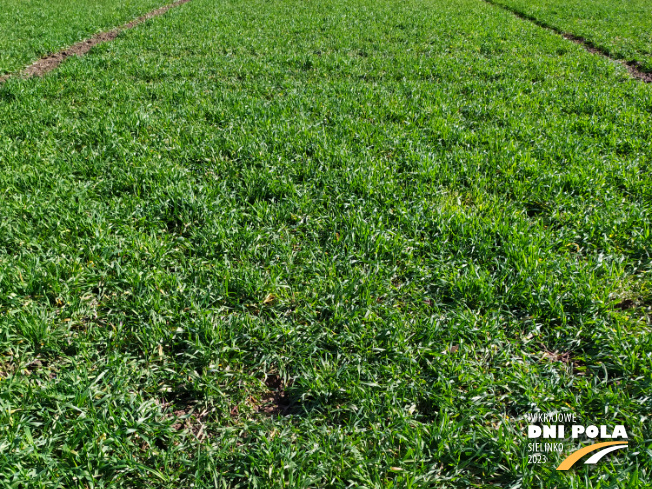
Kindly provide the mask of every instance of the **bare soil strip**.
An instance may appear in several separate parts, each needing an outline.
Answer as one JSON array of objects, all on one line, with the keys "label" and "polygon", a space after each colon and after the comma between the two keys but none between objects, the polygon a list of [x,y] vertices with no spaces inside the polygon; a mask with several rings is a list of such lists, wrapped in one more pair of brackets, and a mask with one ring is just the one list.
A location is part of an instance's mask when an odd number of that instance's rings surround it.
[{"label": "bare soil strip", "polygon": [[85,54],[95,46],[113,40],[122,32],[133,28],[147,20],[165,13],[169,10],[192,0],[178,0],[173,3],[154,10],[123,25],[108,31],[99,33],[88,39],[79,42],[65,49],[53,54],[48,55],[36,61],[19,72],[0,76],[0,83],[4,82],[10,78],[19,76],[24,78],[39,77],[57,68],[63,61],[72,56],[81,56]]},{"label": "bare soil strip", "polygon": [[528,21],[540,27],[548,30],[560,35],[566,39],[582,46],[591,53],[600,55],[609,59],[626,67],[632,77],[647,83],[652,83],[652,73],[642,71],[641,64],[637,61],[627,61],[615,58],[605,49],[595,45],[589,40],[563,31],[536,18],[508,6],[496,3],[492,0],[483,0],[489,4],[507,11],[520,18]]}]

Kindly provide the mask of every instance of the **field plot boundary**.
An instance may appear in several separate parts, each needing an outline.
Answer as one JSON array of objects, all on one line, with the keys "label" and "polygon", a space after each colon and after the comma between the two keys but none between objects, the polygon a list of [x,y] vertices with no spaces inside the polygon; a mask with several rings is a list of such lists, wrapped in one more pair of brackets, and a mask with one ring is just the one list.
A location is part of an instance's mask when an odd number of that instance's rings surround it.
[{"label": "field plot boundary", "polygon": [[646,83],[652,83],[652,73],[641,70],[641,65],[638,61],[632,60],[628,61],[623,59],[616,58],[605,49],[595,44],[591,41],[585,38],[565,31],[535,17],[510,6],[497,3],[493,0],[482,0],[486,3],[511,13],[519,18],[530,22],[542,28],[555,33],[570,41],[582,46],[591,53],[599,55],[626,67],[632,77]]},{"label": "field plot boundary", "polygon": [[192,0],[177,0],[175,2],[153,10],[131,21],[107,31],[98,33],[89,38],[74,44],[55,53],[47,55],[32,63],[21,71],[0,76],[0,83],[3,83],[9,79],[15,77],[29,78],[42,76],[54,70],[67,59],[72,56],[81,56],[87,53],[96,45],[112,41],[123,31],[129,30],[150,19],[164,14],[169,10],[191,1]]}]

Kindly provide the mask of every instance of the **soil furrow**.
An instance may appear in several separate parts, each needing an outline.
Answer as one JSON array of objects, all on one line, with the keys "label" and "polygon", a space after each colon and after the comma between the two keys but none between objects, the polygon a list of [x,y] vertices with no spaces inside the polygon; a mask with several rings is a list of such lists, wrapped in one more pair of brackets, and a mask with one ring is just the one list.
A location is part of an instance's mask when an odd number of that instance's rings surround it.
[{"label": "soil furrow", "polygon": [[19,77],[28,78],[36,76],[39,77],[57,68],[63,61],[72,56],[81,56],[87,53],[96,45],[114,40],[120,33],[133,28],[147,20],[165,13],[169,10],[192,0],[177,0],[178,1],[151,11],[127,23],[108,31],[99,33],[88,39],[79,42],[58,52],[45,56],[18,72],[0,76],[0,84],[13,77]]},{"label": "soil furrow", "polygon": [[638,61],[632,60],[628,61],[612,57],[610,52],[603,48],[582,37],[566,32],[556,27],[511,7],[497,3],[492,0],[483,0],[484,2],[509,12],[521,19],[528,21],[540,27],[560,35],[566,39],[582,46],[591,53],[600,55],[626,67],[632,77],[646,83],[652,83],[652,73],[641,70],[641,65]]}]

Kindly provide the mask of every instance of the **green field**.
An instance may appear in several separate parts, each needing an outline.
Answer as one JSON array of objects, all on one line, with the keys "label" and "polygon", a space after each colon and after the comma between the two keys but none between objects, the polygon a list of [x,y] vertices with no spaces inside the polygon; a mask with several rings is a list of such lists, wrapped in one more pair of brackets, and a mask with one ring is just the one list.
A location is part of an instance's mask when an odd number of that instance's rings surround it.
[{"label": "green field", "polygon": [[592,45],[619,59],[638,62],[645,71],[652,72],[652,3],[648,0],[622,0],[618,1],[598,0],[490,0],[494,3],[503,5],[553,28],[572,35],[583,38]]},{"label": "green field", "polygon": [[[651,486],[652,338],[650,334],[652,87],[631,79],[625,68],[499,8],[477,0],[322,0],[194,0],[66,62],[42,79],[9,79],[0,90],[0,487],[313,488],[570,488],[647,487]],[[632,448],[595,465],[557,473],[558,455],[542,466],[528,463],[524,413],[571,412],[592,424],[626,424]]]},{"label": "green field", "polygon": [[0,75],[16,71],[25,65],[43,56],[57,51],[103,30],[117,26],[151,10],[166,4],[165,0],[3,0],[0,4]]}]

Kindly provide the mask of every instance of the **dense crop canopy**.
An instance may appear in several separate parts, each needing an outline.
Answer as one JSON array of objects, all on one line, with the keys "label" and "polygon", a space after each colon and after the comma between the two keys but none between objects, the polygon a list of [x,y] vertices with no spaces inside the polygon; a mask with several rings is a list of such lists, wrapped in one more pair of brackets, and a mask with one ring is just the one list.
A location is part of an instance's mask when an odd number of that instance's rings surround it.
[{"label": "dense crop canopy", "polygon": [[[632,80],[626,69],[500,8],[474,0],[284,0],[194,0],[66,63],[43,79],[10,79],[0,90],[0,486],[20,480],[32,487],[331,487],[570,487],[603,487],[628,481],[652,485],[642,420],[651,413],[650,255],[652,87]],[[566,474],[527,464],[524,412],[566,410],[597,424],[611,424],[615,407],[619,421],[640,447],[620,455],[620,465],[604,464]]]}]

